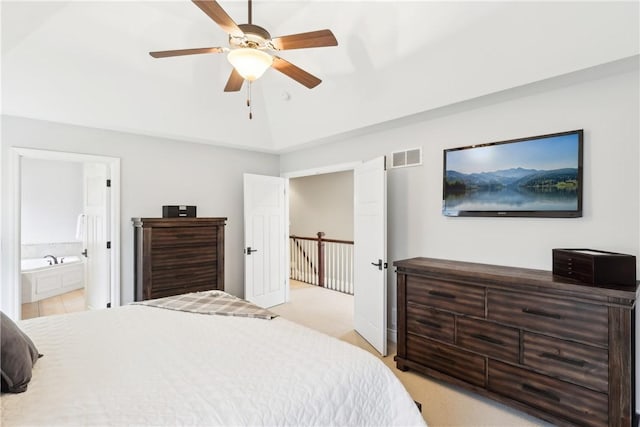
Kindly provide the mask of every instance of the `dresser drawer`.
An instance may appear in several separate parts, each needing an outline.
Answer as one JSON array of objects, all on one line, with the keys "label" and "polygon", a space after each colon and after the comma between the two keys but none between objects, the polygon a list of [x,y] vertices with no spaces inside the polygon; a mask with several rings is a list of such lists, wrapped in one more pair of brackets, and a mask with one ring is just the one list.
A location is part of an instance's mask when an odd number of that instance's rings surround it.
[{"label": "dresser drawer", "polygon": [[575,424],[591,426],[602,426],[608,424],[608,398],[606,394],[599,393],[588,389],[505,364],[497,361],[489,360],[489,382],[488,386],[489,390],[547,412]]},{"label": "dresser drawer", "polygon": [[524,329],[587,342],[606,347],[608,343],[608,311],[607,307],[572,301],[567,299],[561,300],[548,297],[543,297],[522,293],[517,294],[506,292],[489,290],[488,295],[488,319],[520,327]]},{"label": "dresser drawer", "polygon": [[441,280],[412,276],[407,276],[406,289],[406,295],[407,301],[425,305],[435,308],[473,316],[484,317],[485,313],[485,293],[484,288],[473,286],[467,286]]},{"label": "dresser drawer", "polygon": [[608,350],[569,342],[532,333],[524,333],[524,364],[554,376],[603,392],[608,392]]},{"label": "dresser drawer", "polygon": [[457,320],[457,325],[456,344],[461,347],[495,358],[516,363],[519,362],[519,330],[484,321],[471,319],[460,316]]},{"label": "dresser drawer", "polygon": [[167,228],[157,227],[152,229],[153,236],[152,239],[152,248],[184,246],[215,246],[217,242],[217,237],[218,227],[212,226],[210,227],[173,227]]},{"label": "dresser drawer", "polygon": [[215,263],[217,259],[217,251],[215,246],[206,246],[195,249],[190,247],[160,248],[153,249],[151,253],[152,263],[153,268],[168,268],[191,265],[198,265],[208,263]]},{"label": "dresser drawer", "polygon": [[155,299],[187,293],[183,288],[175,287],[170,288],[158,289],[151,289],[149,292],[151,293],[147,296],[146,294],[144,299]]},{"label": "dresser drawer", "polygon": [[432,338],[451,343],[454,341],[454,315],[449,313],[440,311],[417,304],[413,303],[407,303],[406,313],[407,317],[407,332]]},{"label": "dresser drawer", "polygon": [[154,299],[183,294],[194,292],[213,290],[217,289],[216,287],[210,284],[204,284],[200,283],[182,287],[180,286],[169,288],[155,289],[151,289],[150,295],[147,299]]},{"label": "dresser drawer", "polygon": [[407,359],[477,386],[485,387],[485,360],[484,358],[448,345],[440,343],[410,334],[407,334],[407,342],[406,346],[407,354]]},{"label": "dresser drawer", "polygon": [[184,288],[188,288],[193,286],[198,287],[208,285],[212,288],[216,286],[217,274],[215,263],[205,266],[197,266],[193,268],[186,267],[156,270],[152,270],[152,291],[177,287]]}]

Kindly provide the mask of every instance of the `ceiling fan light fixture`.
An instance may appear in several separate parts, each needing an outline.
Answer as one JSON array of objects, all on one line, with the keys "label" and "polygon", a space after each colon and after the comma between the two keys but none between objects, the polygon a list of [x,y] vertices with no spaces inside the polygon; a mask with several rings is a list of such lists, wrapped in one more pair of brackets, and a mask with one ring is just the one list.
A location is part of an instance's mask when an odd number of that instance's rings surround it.
[{"label": "ceiling fan light fixture", "polygon": [[264,73],[273,64],[273,57],[267,53],[261,50],[253,48],[239,48],[230,51],[227,57],[228,60],[242,77],[249,81],[254,81],[261,77]]}]

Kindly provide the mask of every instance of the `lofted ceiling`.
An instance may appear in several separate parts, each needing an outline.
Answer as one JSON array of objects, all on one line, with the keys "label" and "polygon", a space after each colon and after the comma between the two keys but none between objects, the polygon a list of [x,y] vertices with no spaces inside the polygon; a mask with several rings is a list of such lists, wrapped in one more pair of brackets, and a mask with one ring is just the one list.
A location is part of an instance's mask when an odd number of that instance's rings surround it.
[{"label": "lofted ceiling", "polygon": [[[339,43],[336,47],[283,51],[278,55],[324,80],[319,86],[310,90],[273,69],[252,85],[253,121],[248,118],[246,83],[239,93],[222,92],[232,67],[224,54],[196,55],[153,60],[147,52],[152,51],[228,45],[226,33],[190,1],[1,1],[2,47],[2,114],[269,152],[281,152],[436,108],[639,54],[639,2],[571,2],[347,1],[253,1],[253,23],[266,28],[274,36],[331,28]],[[243,0],[222,0],[218,2],[238,24],[247,22],[247,2]]]}]

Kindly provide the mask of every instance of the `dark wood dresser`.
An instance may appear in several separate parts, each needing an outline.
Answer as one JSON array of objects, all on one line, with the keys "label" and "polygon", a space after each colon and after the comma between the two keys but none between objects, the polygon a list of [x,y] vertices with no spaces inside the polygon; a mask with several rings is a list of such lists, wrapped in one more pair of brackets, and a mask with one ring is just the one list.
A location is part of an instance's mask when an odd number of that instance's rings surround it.
[{"label": "dark wood dresser", "polygon": [[151,299],[184,293],[216,289],[224,290],[224,230],[226,218],[133,218],[135,260],[134,264],[135,296],[136,301]]},{"label": "dark wood dresser", "polygon": [[634,414],[634,340],[636,287],[601,287],[560,280],[547,271],[424,258],[395,261],[397,276],[398,351],[395,359],[399,370],[412,370],[468,389],[558,425],[611,426],[631,426]]}]

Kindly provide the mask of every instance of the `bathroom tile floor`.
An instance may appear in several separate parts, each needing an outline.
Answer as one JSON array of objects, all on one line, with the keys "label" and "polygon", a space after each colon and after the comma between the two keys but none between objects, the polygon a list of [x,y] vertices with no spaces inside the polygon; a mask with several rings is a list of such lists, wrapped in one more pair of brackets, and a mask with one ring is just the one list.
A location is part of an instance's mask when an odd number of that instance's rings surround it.
[{"label": "bathroom tile floor", "polygon": [[84,289],[79,289],[70,292],[45,299],[35,302],[22,304],[22,320],[26,319],[51,315],[76,312],[86,310],[85,306]]}]

